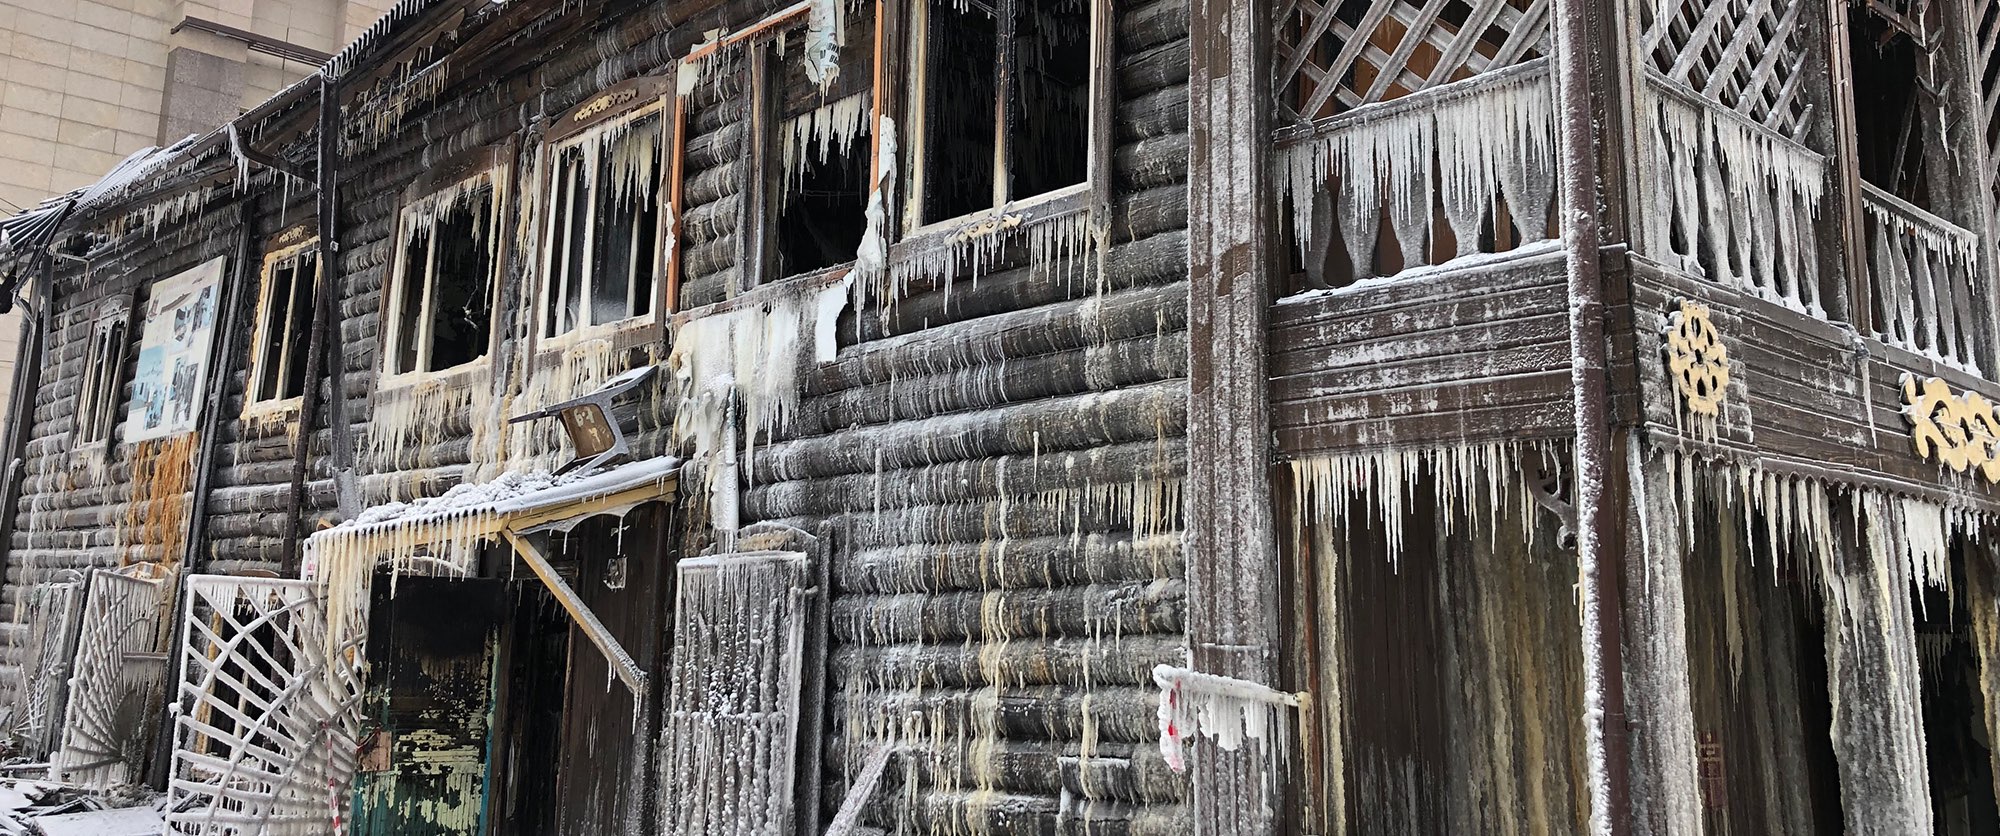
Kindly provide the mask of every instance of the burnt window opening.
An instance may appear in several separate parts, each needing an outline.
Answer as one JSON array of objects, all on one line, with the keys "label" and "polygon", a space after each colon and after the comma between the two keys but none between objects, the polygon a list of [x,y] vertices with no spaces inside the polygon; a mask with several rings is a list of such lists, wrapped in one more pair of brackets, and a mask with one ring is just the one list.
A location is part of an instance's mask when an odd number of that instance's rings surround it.
[{"label": "burnt window opening", "polygon": [[661,268],[663,118],[658,108],[595,129],[555,149],[549,196],[548,245],[545,252],[542,338],[552,338],[586,327],[618,323],[651,316]]},{"label": "burnt window opening", "polygon": [[491,338],[492,302],[497,250],[496,214],[499,206],[491,180],[483,175],[406,210],[395,285],[386,296],[392,301],[385,354],[389,375],[446,371],[485,358]]},{"label": "burnt window opening", "polygon": [[86,350],[84,376],[80,386],[77,406],[75,440],[78,445],[94,444],[108,441],[117,423],[128,331],[129,310],[121,305],[108,305],[99,312],[93,324]]},{"label": "burnt window opening", "polygon": [[[871,122],[873,100],[867,88],[871,79],[864,73],[838,74],[824,90],[807,76],[805,60],[786,60],[786,56],[806,54],[806,31],[793,28],[777,35],[761,57],[758,121],[764,155],[764,208],[770,233],[764,237],[765,269],[754,278],[765,281],[813,273],[855,261],[865,231],[874,146]],[[861,20],[854,20],[847,35],[850,50],[860,51],[871,36]]]},{"label": "burnt window opening", "polygon": [[1929,58],[1908,20],[1894,23],[1859,5],[1850,10],[1849,41],[1856,130],[1856,154],[1862,180],[1925,210],[1933,209],[1927,159],[1939,103],[1927,69]]},{"label": "burnt window opening", "polygon": [[265,261],[251,365],[252,371],[246,403],[255,404],[285,401],[302,396],[305,383],[309,339],[316,301],[317,256],[314,242],[274,253]]},{"label": "burnt window opening", "polygon": [[1018,200],[1082,184],[1088,180],[1092,83],[1093,9],[1090,0],[967,0],[927,4],[919,31],[921,134],[918,159],[920,223],[932,223],[986,210]]}]

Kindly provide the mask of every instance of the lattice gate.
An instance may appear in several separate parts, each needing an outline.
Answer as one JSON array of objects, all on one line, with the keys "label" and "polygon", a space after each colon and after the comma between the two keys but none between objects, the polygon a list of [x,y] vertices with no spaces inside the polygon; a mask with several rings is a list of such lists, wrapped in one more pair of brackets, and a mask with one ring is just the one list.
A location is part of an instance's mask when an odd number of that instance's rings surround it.
[{"label": "lattice gate", "polygon": [[162,650],[162,613],[171,584],[161,577],[143,577],[123,571],[97,570],[88,575],[83,619],[77,640],[60,748],[52,755],[50,775],[57,780],[105,789],[135,779],[150,756],[165,683],[165,656]]},{"label": "lattice gate", "polygon": [[1639,3],[1643,35],[1642,50],[1652,69],[1662,77],[1795,140],[1802,138],[1809,128],[1810,104],[1806,86],[1808,57],[1801,17],[1812,8],[1808,0],[1649,0]]},{"label": "lattice gate", "polygon": [[795,552],[760,552],[682,560],[678,565],[678,588],[669,701],[663,739],[665,832],[674,836],[783,836],[793,831],[795,758],[798,736],[807,558]]},{"label": "lattice gate", "polygon": [[24,756],[41,758],[54,751],[60,741],[62,715],[84,604],[84,584],[82,580],[37,584],[24,590],[17,607],[22,629],[16,633],[21,662],[21,680],[15,693],[12,724]]},{"label": "lattice gate", "polygon": [[325,604],[313,582],[200,576],[189,578],[176,709],[179,715],[167,820],[170,833],[209,836],[328,834],[342,832],[357,758],[364,659],[360,634],[328,637]]}]

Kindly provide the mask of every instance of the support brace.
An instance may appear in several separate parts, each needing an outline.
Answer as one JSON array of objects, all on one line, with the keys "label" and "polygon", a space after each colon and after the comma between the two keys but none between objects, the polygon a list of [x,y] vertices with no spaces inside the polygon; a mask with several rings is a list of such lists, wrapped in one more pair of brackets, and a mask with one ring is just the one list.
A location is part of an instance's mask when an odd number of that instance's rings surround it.
[{"label": "support brace", "polygon": [[538,547],[527,538],[510,527],[504,527],[501,532],[518,554],[550,591],[588,638],[604,655],[615,673],[633,694],[636,704],[645,704],[649,674],[644,671],[570,586],[559,576]]}]

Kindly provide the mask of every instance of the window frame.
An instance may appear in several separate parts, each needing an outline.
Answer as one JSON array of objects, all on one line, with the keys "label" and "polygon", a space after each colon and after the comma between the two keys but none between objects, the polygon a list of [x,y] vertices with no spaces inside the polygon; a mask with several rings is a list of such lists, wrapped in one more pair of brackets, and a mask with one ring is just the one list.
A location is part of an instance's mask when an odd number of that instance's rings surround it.
[{"label": "window frame", "polygon": [[130,350],[133,306],[131,298],[123,296],[98,302],[89,317],[89,333],[86,338],[82,379],[78,388],[71,444],[78,450],[109,449],[122,414],[120,408],[127,383],[125,376],[125,356]]},{"label": "window frame", "polygon": [[[895,45],[907,68],[901,75],[899,114],[903,117],[898,125],[901,191],[899,210],[893,213],[902,226],[902,234],[893,238],[899,245],[918,241],[929,242],[975,230],[1014,216],[1026,221],[1109,207],[1114,156],[1116,11],[1112,0],[1088,0],[1092,27],[1088,39],[1091,46],[1085,175],[1081,183],[1023,197],[1006,193],[1009,136],[1005,117],[1008,97],[995,90],[996,125],[994,205],[954,217],[924,221],[926,132],[925,101],[930,12],[933,5],[955,0],[907,0],[896,26],[901,42]],[[994,0],[997,7],[1009,11],[1025,0]],[[877,89],[884,87],[879,69]]]},{"label": "window frame", "polygon": [[[537,244],[529,322],[533,355],[561,350],[575,344],[610,337],[621,349],[658,338],[665,319],[661,311],[671,300],[667,279],[671,258],[666,244],[676,221],[669,197],[675,186],[672,161],[673,137],[679,133],[674,124],[674,87],[672,77],[661,75],[628,80],[607,88],[568,111],[545,132],[540,147],[536,193],[539,208],[533,232]],[[653,198],[657,206],[653,260],[654,276],[647,313],[604,323],[589,323],[587,310],[579,309],[585,320],[562,332],[550,336],[550,319],[557,314],[554,259],[559,186],[575,181],[557,182],[562,152],[590,141],[594,136],[652,116],[659,116],[659,179]],[[597,236],[588,234],[570,241],[584,245],[585,283],[578,298],[588,301],[597,278],[593,262]],[[587,230],[596,218],[597,202],[593,194],[584,223]]]},{"label": "window frame", "polygon": [[[513,236],[508,219],[512,149],[505,144],[482,149],[438,168],[406,189],[397,217],[387,281],[383,283],[378,304],[378,387],[384,389],[402,388],[430,380],[455,380],[490,365],[500,344],[504,320],[500,304],[502,285]],[[401,301],[407,277],[407,262],[402,256],[413,232],[412,218],[440,195],[482,180],[490,187],[489,233],[495,237],[488,281],[489,304],[486,351],[478,358],[450,367],[427,371],[422,368],[431,348],[427,341],[420,343],[417,367],[409,371],[396,371],[393,353],[402,334]],[[427,264],[418,339],[423,340],[430,330],[428,313],[435,298],[436,238],[432,238]]]},{"label": "window frame", "polygon": [[[302,256],[309,256],[315,265],[314,284],[319,282],[318,252],[319,241],[315,220],[309,220],[293,226],[271,237],[266,243],[266,253],[261,263],[259,293],[255,316],[251,352],[245,366],[248,375],[245,381],[243,416],[252,416],[288,412],[300,408],[304,394],[279,398],[260,391],[262,361],[274,333],[270,318],[273,314],[272,295],[276,268],[289,261],[305,262]],[[299,335],[286,328],[279,363],[281,372],[288,364],[284,358],[290,355],[294,336],[305,341],[295,347],[301,352],[309,351],[310,334]],[[314,287],[313,300],[317,308],[319,287]]]}]

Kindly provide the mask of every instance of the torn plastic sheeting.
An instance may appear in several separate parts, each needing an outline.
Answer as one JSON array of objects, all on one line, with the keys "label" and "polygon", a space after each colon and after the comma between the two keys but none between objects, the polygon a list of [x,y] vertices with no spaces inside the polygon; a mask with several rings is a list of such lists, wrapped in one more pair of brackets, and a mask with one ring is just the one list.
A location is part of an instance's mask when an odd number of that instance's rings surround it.
[{"label": "torn plastic sheeting", "polygon": [[1258,683],[1161,664],[1153,669],[1153,678],[1161,690],[1159,713],[1160,748],[1163,759],[1176,773],[1186,770],[1185,742],[1198,734],[1214,739],[1219,749],[1236,752],[1247,739],[1266,743],[1275,739],[1281,751],[1289,735],[1285,709],[1296,709],[1301,704],[1298,697]]}]

